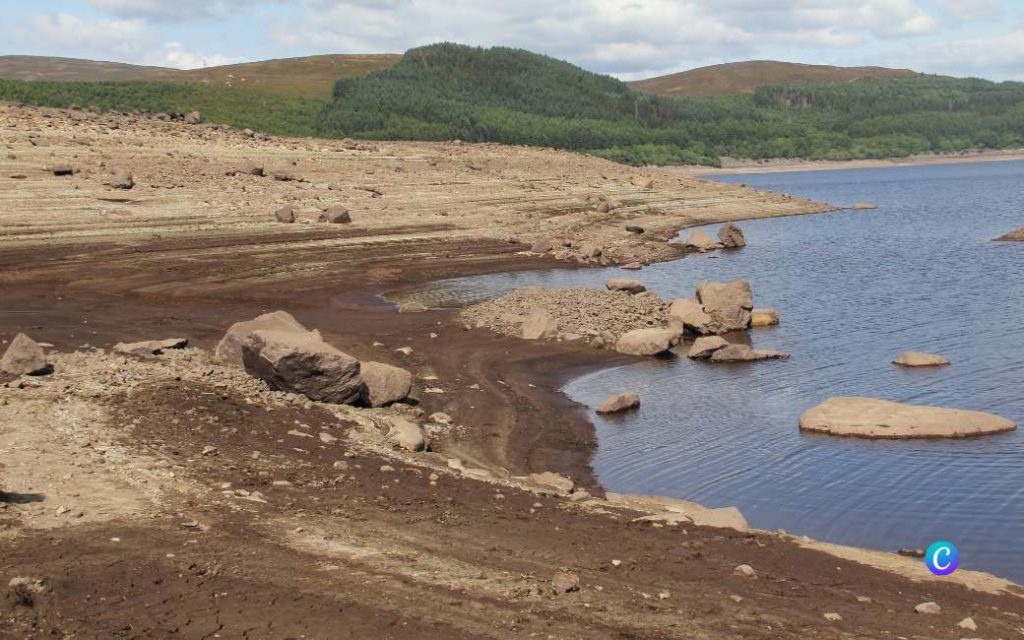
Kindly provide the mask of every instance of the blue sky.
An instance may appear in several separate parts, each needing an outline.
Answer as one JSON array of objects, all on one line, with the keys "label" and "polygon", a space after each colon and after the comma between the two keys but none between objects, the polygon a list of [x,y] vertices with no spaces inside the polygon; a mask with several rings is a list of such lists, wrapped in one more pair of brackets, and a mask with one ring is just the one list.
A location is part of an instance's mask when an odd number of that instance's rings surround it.
[{"label": "blue sky", "polygon": [[1024,0],[560,0],[521,0],[510,3],[469,0],[76,0],[61,0],[30,3],[23,0],[0,0],[0,54],[54,55],[188,68],[237,62],[325,53],[401,52],[415,46],[440,41],[521,47],[568,60],[592,70],[631,80],[714,63],[750,59],[774,59],[810,63],[891,66],[935,73],[1024,80]]}]

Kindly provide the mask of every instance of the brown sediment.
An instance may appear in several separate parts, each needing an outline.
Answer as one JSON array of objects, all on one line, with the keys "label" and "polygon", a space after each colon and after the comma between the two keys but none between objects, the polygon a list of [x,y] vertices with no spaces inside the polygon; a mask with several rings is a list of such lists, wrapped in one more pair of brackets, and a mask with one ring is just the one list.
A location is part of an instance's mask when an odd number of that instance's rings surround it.
[{"label": "brown sediment", "polygon": [[[0,381],[0,569],[0,589],[14,576],[44,578],[47,586],[32,602],[0,604],[0,637],[214,637],[341,637],[794,638],[933,634],[971,613],[989,636],[1009,636],[1022,623],[1018,598],[968,590],[953,583],[918,582],[795,545],[786,535],[632,521],[642,513],[578,493],[570,499],[514,478],[531,472],[557,471],[602,496],[588,463],[596,442],[584,411],[557,391],[567,376],[628,360],[621,355],[549,343],[530,343],[460,326],[451,310],[399,315],[378,294],[447,277],[557,265],[550,257],[519,255],[539,236],[601,241],[617,256],[654,260],[672,253],[662,241],[635,242],[621,227],[626,218],[663,233],[712,220],[827,211],[824,205],[654,172],[654,190],[630,186],[631,169],[566,153],[483,145],[381,143],[351,150],[334,141],[254,140],[229,132],[136,119],[5,107],[3,138],[14,158],[0,159],[0,337],[23,331],[60,351],[52,377]],[[346,353],[411,369],[421,389],[423,411],[449,413],[458,426],[437,436],[433,453],[398,454],[374,439],[374,421],[392,411],[305,406],[210,361],[208,351],[231,322],[283,307]],[[195,349],[144,362],[83,347],[186,335]],[[275,208],[296,203],[301,218],[339,201],[353,210],[353,225],[281,224],[270,222]],[[249,158],[307,179],[299,184],[224,173]],[[138,184],[111,204],[101,174],[113,166],[131,168]],[[580,210],[579,193],[631,199],[614,218]],[[549,581],[560,567],[580,576],[581,591],[553,596]],[[489,472],[491,482],[474,481],[448,469],[448,457]],[[55,178],[42,170],[58,160],[83,169],[73,177]],[[913,606],[928,599],[943,604],[941,616],[915,616]],[[755,567],[756,581],[731,575],[739,563]],[[843,623],[825,621],[823,612],[839,612]],[[50,146],[29,145],[28,136],[45,138]]]}]

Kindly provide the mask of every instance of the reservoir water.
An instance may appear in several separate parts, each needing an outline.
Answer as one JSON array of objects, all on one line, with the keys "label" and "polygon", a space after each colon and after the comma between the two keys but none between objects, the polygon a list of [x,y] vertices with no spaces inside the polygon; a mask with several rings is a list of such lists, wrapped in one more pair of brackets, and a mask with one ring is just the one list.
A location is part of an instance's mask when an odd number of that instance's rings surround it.
[{"label": "reservoir water", "polygon": [[[611,274],[637,277],[663,298],[690,297],[701,280],[750,279],[757,306],[778,308],[783,320],[778,327],[752,330],[753,346],[791,352],[790,360],[737,366],[715,366],[678,357],[600,371],[571,381],[563,391],[591,409],[611,393],[631,389],[642,396],[641,410],[618,417],[592,416],[600,441],[593,465],[608,490],[675,496],[713,506],[738,505],[752,525],[840,543],[890,550],[950,539],[961,549],[961,567],[990,571],[1024,583],[1024,244],[990,240],[1024,224],[1024,162],[1001,163],[741,175],[716,178],[842,205],[863,201],[877,203],[878,209],[744,222],[748,246],[742,250],[692,256],[632,273],[613,269],[544,271],[485,276],[442,282],[428,292],[433,304],[462,304],[531,284],[553,287],[600,286]],[[801,412],[835,395],[860,395],[913,403],[981,410],[999,414],[1023,426],[1011,434],[956,441],[872,441],[803,435],[796,428]],[[952,359],[952,367],[907,371],[889,363],[904,350],[934,351]]]}]

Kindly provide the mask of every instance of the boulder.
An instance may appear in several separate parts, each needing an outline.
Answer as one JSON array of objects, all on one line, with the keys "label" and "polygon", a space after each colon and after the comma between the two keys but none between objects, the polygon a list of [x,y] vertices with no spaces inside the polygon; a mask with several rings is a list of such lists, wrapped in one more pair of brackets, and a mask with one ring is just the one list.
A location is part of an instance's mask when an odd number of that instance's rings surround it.
[{"label": "boulder", "polygon": [[635,225],[626,225],[625,230],[630,233],[641,235],[645,233],[645,228],[641,226]]},{"label": "boulder", "polygon": [[202,118],[200,112],[196,111],[191,111],[184,116],[184,123],[193,125],[202,123]]},{"label": "boulder", "polygon": [[730,345],[725,339],[719,336],[703,336],[696,339],[687,354],[688,357],[694,359],[705,359],[709,358],[717,351]]},{"label": "boulder", "polygon": [[346,207],[338,205],[340,206],[333,206],[323,210],[317,219],[321,222],[325,222],[337,224],[342,224],[351,223],[351,216],[349,211]]},{"label": "boulder", "polygon": [[600,257],[604,251],[601,246],[592,242],[585,242],[580,246],[579,252],[584,258],[593,259]]},{"label": "boulder", "polygon": [[864,397],[833,397],[803,413],[799,422],[800,430],[842,436],[882,439],[937,438],[951,438],[968,437],[1007,432],[1017,428],[1014,423],[1002,417],[983,412],[912,405]]},{"label": "boulder", "polygon": [[242,344],[242,354],[243,366],[248,373],[263,380],[274,390],[301,394],[312,400],[340,404],[360,404],[365,400],[366,386],[360,374],[360,361],[324,342],[316,334],[287,331],[258,330],[248,334]]},{"label": "boulder", "polygon": [[275,211],[275,218],[278,222],[287,223],[294,223],[296,219],[294,208],[290,206],[286,206]]},{"label": "boulder", "polygon": [[317,330],[310,331],[303,326],[289,313],[280,310],[261,315],[252,320],[234,323],[228,330],[218,344],[214,352],[214,359],[223,364],[241,366],[243,365],[241,346],[248,334],[254,331],[263,330],[282,331],[300,333],[311,333],[316,339],[320,339],[320,334]]},{"label": "boulder", "polygon": [[905,367],[929,367],[949,365],[950,361],[941,355],[935,354],[916,352],[905,352],[898,355],[892,362],[893,364]]},{"label": "boulder", "polygon": [[386,437],[395,445],[407,451],[413,452],[422,451],[426,448],[426,442],[423,430],[418,424],[406,418],[398,416],[387,417],[388,429]]},{"label": "boulder", "polygon": [[1024,226],[1017,229],[995,239],[995,240],[1000,241],[1013,241],[1024,242]]},{"label": "boulder", "polygon": [[672,329],[652,328],[644,328],[630,331],[622,335],[615,344],[615,350],[624,354],[640,356],[652,356],[661,354],[668,351],[677,344],[681,336],[680,332]]},{"label": "boulder", "polygon": [[624,392],[615,394],[606,399],[597,409],[597,414],[609,414],[621,412],[636,408],[640,405],[640,399],[637,393],[629,392]]},{"label": "boulder", "polygon": [[690,298],[678,299],[671,304],[669,311],[670,316],[681,321],[686,329],[702,335],[713,333],[713,319],[704,309],[702,305],[696,299]]},{"label": "boulder", "polygon": [[706,281],[701,282],[697,288],[696,297],[707,314],[711,316],[712,320],[710,327],[712,333],[725,333],[731,331],[744,330],[750,326],[753,300],[749,282],[743,279],[738,279],[725,283]]},{"label": "boulder", "polygon": [[530,312],[521,324],[520,335],[523,339],[531,340],[544,339],[552,339],[558,335],[558,323],[545,309],[537,308]]},{"label": "boulder", "polygon": [[113,348],[114,352],[141,357],[151,357],[161,355],[165,350],[178,349],[184,349],[188,344],[188,339],[182,338],[171,338],[173,339],[145,341],[132,343],[118,343]]},{"label": "boulder", "polygon": [[544,254],[548,253],[553,250],[555,244],[548,240],[537,240],[531,247],[530,252],[538,254]]},{"label": "boulder", "polygon": [[722,248],[722,244],[713,240],[703,229],[696,229],[691,234],[684,244],[688,247],[703,251],[713,250]]},{"label": "boulder", "polygon": [[118,171],[108,180],[107,185],[113,188],[128,190],[132,189],[135,185],[134,177],[131,171]]},{"label": "boulder", "polygon": [[760,327],[773,326],[779,324],[780,320],[777,310],[764,308],[766,309],[753,309],[751,312],[751,327]]},{"label": "boulder", "polygon": [[633,294],[641,293],[646,291],[646,287],[638,280],[627,278],[613,278],[606,281],[605,285],[608,290],[615,291],[622,291]]},{"label": "boulder", "polygon": [[54,176],[68,176],[74,174],[74,168],[68,165],[57,165],[52,167],[51,171]]},{"label": "boulder", "polygon": [[411,372],[402,368],[378,362],[370,361],[361,363],[360,374],[367,388],[367,403],[372,407],[381,407],[407,399],[412,389],[413,378]]},{"label": "boulder", "polygon": [[557,595],[574,592],[580,590],[580,576],[574,572],[562,569],[555,573],[552,579],[551,584],[552,591]]},{"label": "boulder", "polygon": [[722,226],[718,231],[717,235],[722,245],[726,248],[740,248],[746,245],[745,237],[741,229],[730,222]]},{"label": "boulder", "polygon": [[652,178],[644,176],[636,175],[631,178],[631,183],[635,186],[639,188],[647,190],[652,189],[654,185],[654,181]]},{"label": "boulder", "polygon": [[756,350],[748,345],[742,344],[730,344],[713,352],[710,358],[710,362],[746,362],[775,359],[785,359],[789,357],[789,354],[782,352],[770,350]]},{"label": "boulder", "polygon": [[41,346],[25,334],[19,332],[11,342],[0,360],[0,370],[13,375],[43,375],[52,372],[52,367],[47,363],[45,352]]}]

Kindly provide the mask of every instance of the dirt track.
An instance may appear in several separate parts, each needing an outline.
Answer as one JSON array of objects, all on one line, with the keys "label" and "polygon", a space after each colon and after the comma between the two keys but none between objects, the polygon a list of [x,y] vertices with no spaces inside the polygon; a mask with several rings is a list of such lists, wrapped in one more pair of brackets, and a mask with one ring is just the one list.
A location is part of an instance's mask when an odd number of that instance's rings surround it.
[{"label": "dirt track", "polygon": [[[953,582],[918,582],[796,545],[788,536],[634,521],[641,513],[597,499],[552,495],[513,477],[536,471],[560,471],[601,497],[587,464],[594,436],[581,411],[554,391],[570,372],[618,361],[615,355],[519,342],[459,326],[450,311],[398,315],[377,293],[446,276],[553,264],[550,258],[517,254],[542,237],[599,241],[614,261],[659,259],[676,251],[656,239],[684,226],[712,220],[819,211],[822,205],[656,173],[651,191],[630,185],[631,169],[562,152],[457,144],[345,144],[335,141],[254,140],[238,133],[118,117],[0,107],[4,153],[0,167],[0,339],[22,330],[57,350],[55,375],[0,386],[0,589],[15,575],[46,579],[47,588],[32,604],[5,602],[0,636],[332,638],[551,637],[559,638],[962,637],[957,621],[971,614],[982,638],[1018,637],[1024,624],[1020,597],[965,590]],[[436,435],[434,453],[398,454],[383,444],[373,420],[389,412],[313,406],[267,391],[240,372],[211,363],[207,351],[231,322],[283,307],[344,351],[406,367],[444,393],[423,394],[423,410],[451,413],[458,427]],[[150,362],[93,351],[119,341],[187,335],[197,348]],[[353,225],[271,223],[273,209],[292,203],[310,220],[318,207],[338,202],[352,209]],[[249,159],[309,182],[224,174]],[[560,567],[580,575],[580,591],[553,596],[549,581]],[[138,184],[128,192],[103,186],[106,169],[133,168]],[[488,472],[490,482],[464,478],[448,468],[448,457]],[[932,599],[944,607],[939,616],[915,615],[913,606]],[[55,178],[45,168],[66,162],[82,170],[73,177]],[[598,194],[623,204],[607,214],[593,210]],[[643,225],[654,240],[640,240],[621,230],[626,223]],[[756,581],[731,575],[742,562],[756,567]],[[412,357],[393,352],[411,345]]]}]

